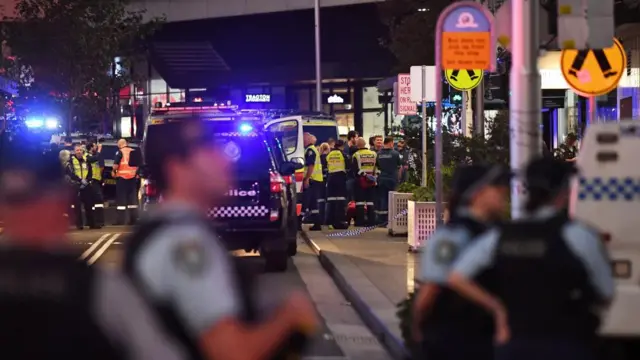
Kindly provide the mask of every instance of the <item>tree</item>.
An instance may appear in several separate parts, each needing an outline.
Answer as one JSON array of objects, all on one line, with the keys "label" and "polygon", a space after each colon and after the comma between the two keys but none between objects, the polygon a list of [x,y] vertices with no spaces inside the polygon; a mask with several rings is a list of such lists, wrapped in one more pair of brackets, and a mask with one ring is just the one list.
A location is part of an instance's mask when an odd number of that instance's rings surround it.
[{"label": "tree", "polygon": [[396,72],[408,72],[410,65],[434,65],[435,35],[435,29],[439,14],[454,1],[450,0],[387,0],[379,3],[379,13],[382,21],[389,29],[388,37],[381,39],[381,43],[396,57],[398,62]]},{"label": "tree", "polygon": [[19,0],[16,9],[16,17],[5,19],[3,33],[13,53],[22,63],[27,64],[33,69],[35,82],[49,94],[56,96],[62,104],[65,111],[67,130],[71,130],[74,117],[81,115],[93,114],[97,111],[106,111],[106,103],[111,94],[132,81],[136,81],[124,70],[120,70],[114,75],[111,70],[116,58],[121,59],[119,68],[129,69],[130,65],[146,55],[145,41],[157,28],[163,19],[155,18],[148,22],[143,22],[144,11],[127,11],[128,0]]}]

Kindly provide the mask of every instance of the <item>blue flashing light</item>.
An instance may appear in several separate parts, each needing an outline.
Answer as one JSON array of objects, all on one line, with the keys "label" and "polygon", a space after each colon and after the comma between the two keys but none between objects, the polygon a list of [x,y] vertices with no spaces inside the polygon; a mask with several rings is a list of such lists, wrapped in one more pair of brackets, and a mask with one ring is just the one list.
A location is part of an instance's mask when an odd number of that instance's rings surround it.
[{"label": "blue flashing light", "polygon": [[29,128],[40,128],[44,126],[46,124],[45,123],[44,119],[37,117],[32,117],[34,118],[29,118],[25,120],[25,125]]},{"label": "blue flashing light", "polygon": [[247,124],[242,124],[239,126],[239,130],[241,133],[245,133],[245,134],[250,132],[254,129],[253,128],[251,125]]},{"label": "blue flashing light", "polygon": [[45,125],[47,129],[55,129],[57,128],[59,123],[57,118],[50,117],[45,120]]}]

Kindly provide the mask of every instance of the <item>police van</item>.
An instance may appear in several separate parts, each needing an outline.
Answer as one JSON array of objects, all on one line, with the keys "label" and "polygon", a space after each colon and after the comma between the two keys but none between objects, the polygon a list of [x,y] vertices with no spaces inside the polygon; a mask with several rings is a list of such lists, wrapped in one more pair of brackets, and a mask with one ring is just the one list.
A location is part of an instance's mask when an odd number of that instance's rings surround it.
[{"label": "police van", "polygon": [[[333,116],[328,115],[316,112],[292,112],[286,113],[282,113],[274,113],[271,120],[267,121],[265,125],[265,129],[275,134],[277,138],[281,141],[287,156],[291,160],[304,164],[304,154],[305,150],[304,141],[304,133],[307,132],[317,137],[316,145],[326,142],[330,139],[339,140],[339,131],[337,122]],[[298,193],[300,194],[304,191],[302,187],[304,174],[304,170],[300,169],[295,173]],[[300,195],[298,200],[302,200]]]},{"label": "police van", "polygon": [[575,218],[593,226],[600,231],[602,240],[608,250],[616,283],[616,292],[614,301],[607,314],[601,332],[608,338],[631,340],[635,347],[640,339],[640,224],[638,218],[640,211],[640,167],[638,161],[640,150],[640,123],[629,121],[607,123],[599,123],[590,125],[585,134],[577,160],[578,175],[573,181],[571,191],[570,212]]},{"label": "police van", "polygon": [[[172,123],[191,118],[199,118],[205,120],[207,129],[216,135],[216,139],[222,141],[222,148],[231,163],[233,184],[226,192],[220,203],[208,209],[207,214],[216,228],[221,239],[230,250],[244,250],[248,252],[258,252],[265,258],[267,270],[282,271],[287,269],[288,257],[296,254],[298,221],[296,214],[296,189],[293,178],[294,172],[304,165],[287,160],[283,147],[273,134],[262,129],[262,119],[256,116],[239,113],[235,107],[223,106],[209,106],[204,103],[188,104],[179,104],[173,103],[169,106],[153,110],[145,130],[145,139],[172,131]],[[148,199],[155,198],[159,195],[153,186],[153,178],[144,181]]]}]

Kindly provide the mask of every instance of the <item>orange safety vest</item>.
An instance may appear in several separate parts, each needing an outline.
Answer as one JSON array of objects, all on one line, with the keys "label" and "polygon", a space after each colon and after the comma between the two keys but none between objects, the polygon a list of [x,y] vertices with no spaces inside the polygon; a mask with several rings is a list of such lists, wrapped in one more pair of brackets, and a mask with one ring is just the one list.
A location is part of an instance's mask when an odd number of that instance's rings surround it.
[{"label": "orange safety vest", "polygon": [[120,148],[122,154],[122,158],[119,164],[118,170],[115,177],[120,177],[124,179],[131,179],[135,177],[137,172],[137,167],[129,166],[130,153],[132,152],[132,149],[128,147]]}]

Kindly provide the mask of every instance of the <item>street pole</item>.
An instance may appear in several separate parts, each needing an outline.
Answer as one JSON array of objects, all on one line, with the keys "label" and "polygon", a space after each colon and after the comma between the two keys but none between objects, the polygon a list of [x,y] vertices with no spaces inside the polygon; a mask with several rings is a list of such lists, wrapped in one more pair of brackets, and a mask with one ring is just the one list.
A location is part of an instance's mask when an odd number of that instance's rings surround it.
[{"label": "street pole", "polygon": [[484,113],[484,77],[476,88],[475,120],[475,134],[484,137],[485,130],[485,126],[484,121],[485,120]]},{"label": "street pole", "polygon": [[319,112],[323,112],[322,91],[321,62],[320,25],[320,0],[315,0],[314,7],[315,38],[315,67],[316,75],[316,110]]},{"label": "street pole", "polygon": [[510,154],[511,169],[517,175],[512,182],[511,200],[512,206],[512,218],[516,219],[524,217],[524,207],[526,200],[526,190],[521,179],[525,168],[531,159],[539,155],[541,150],[540,126],[541,102],[541,81],[538,68],[539,41],[539,1],[528,0],[512,1],[512,66],[510,76],[510,87],[513,95],[510,102],[510,129],[511,133]]},{"label": "street pole", "polygon": [[421,186],[426,187],[427,185],[428,168],[427,145],[428,124],[427,117],[426,107],[427,103],[426,98],[427,97],[426,72],[427,67],[423,64],[421,73],[422,81],[422,88],[421,92],[422,96],[422,106],[421,110],[422,118],[422,171]]}]

